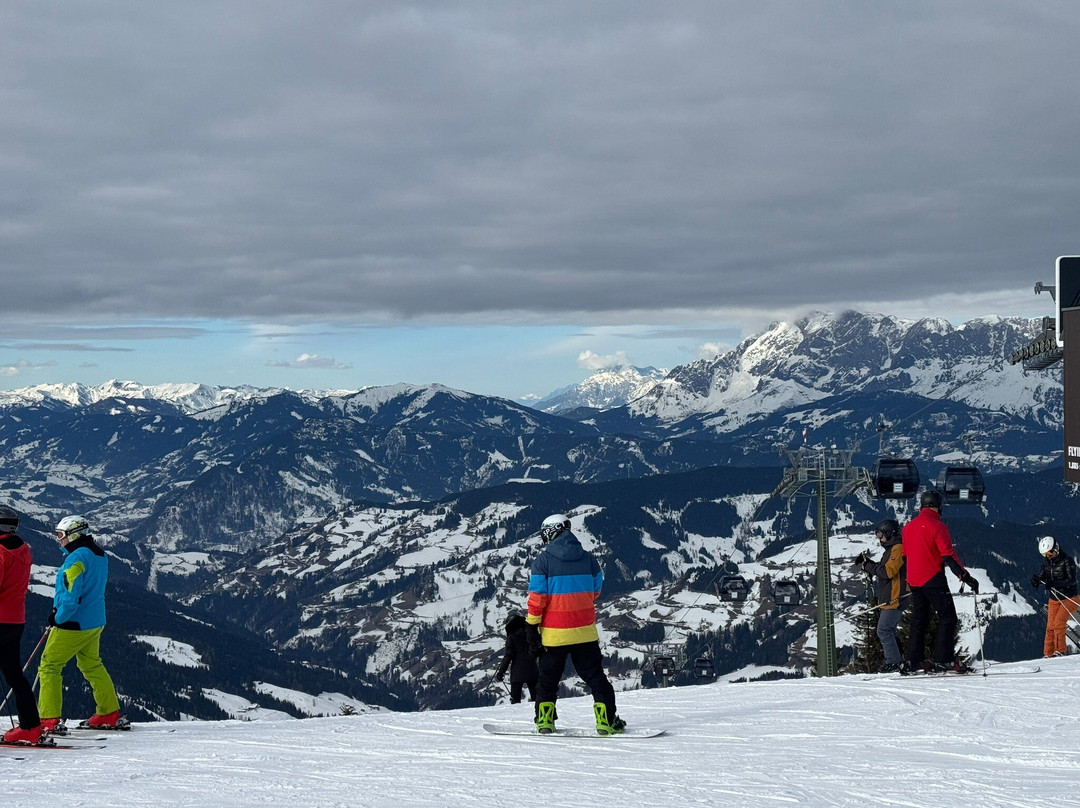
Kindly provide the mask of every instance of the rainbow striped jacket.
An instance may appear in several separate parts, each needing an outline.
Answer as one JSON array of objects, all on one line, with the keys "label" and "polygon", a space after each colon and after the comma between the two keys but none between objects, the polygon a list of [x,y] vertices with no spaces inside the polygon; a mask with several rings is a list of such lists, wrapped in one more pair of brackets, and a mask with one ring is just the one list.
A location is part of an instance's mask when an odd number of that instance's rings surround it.
[{"label": "rainbow striped jacket", "polygon": [[583,548],[578,539],[569,531],[564,531],[544,548],[531,565],[529,588],[527,623],[538,626],[544,646],[563,646],[598,640],[594,602],[602,588],[603,574],[595,558]]}]

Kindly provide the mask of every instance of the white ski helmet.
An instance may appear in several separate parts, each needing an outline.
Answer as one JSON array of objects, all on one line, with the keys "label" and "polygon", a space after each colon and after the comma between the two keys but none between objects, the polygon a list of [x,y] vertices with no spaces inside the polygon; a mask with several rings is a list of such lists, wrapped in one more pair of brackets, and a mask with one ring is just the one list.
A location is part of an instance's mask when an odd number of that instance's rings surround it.
[{"label": "white ski helmet", "polygon": [[552,514],[543,520],[540,531],[540,535],[544,543],[548,543],[554,539],[562,532],[570,528],[570,521],[568,517],[562,514]]},{"label": "white ski helmet", "polygon": [[1051,536],[1046,536],[1039,539],[1038,544],[1038,550],[1043,556],[1056,552],[1058,549],[1058,545],[1055,539]]},{"label": "white ski helmet", "polygon": [[66,538],[70,540],[74,540],[84,535],[89,534],[89,526],[87,520],[80,516],[67,516],[60,520],[55,529],[55,533],[58,539]]}]

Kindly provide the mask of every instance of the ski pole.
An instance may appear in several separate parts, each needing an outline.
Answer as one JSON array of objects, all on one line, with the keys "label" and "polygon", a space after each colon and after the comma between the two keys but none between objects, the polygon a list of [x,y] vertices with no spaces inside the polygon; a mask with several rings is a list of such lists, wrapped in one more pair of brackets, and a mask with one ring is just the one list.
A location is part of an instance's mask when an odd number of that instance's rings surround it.
[{"label": "ski pole", "polygon": [[879,604],[856,611],[842,611],[843,616],[854,618],[859,617],[874,611],[879,610],[899,602],[910,596],[910,592],[907,592],[897,598],[893,599],[886,603]]},{"label": "ski pole", "polygon": [[986,662],[983,635],[979,613],[978,592],[974,592],[973,602],[974,616],[979,638],[979,652],[982,662],[982,672],[984,677],[988,676],[986,672],[988,666]]},{"label": "ski pole", "polygon": [[[43,645],[51,630],[52,626],[47,626],[41,638],[27,659],[22,669],[24,675],[31,662]],[[4,709],[15,688],[11,687],[0,704],[0,712]],[[14,720],[12,716],[12,726],[14,726]],[[35,677],[35,686],[37,681]]]}]

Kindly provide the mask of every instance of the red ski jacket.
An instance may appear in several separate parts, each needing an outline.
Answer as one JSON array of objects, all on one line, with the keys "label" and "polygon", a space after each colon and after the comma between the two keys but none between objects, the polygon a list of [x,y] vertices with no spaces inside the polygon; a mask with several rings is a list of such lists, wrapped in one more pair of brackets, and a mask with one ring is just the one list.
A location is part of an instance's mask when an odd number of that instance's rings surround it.
[{"label": "red ski jacket", "polygon": [[944,570],[945,565],[949,566],[958,577],[962,576],[966,570],[956,555],[949,532],[937,511],[931,508],[922,508],[917,516],[905,525],[902,532],[903,549],[906,560],[907,581],[909,586],[915,587],[924,585]]},{"label": "red ski jacket", "polygon": [[30,576],[32,561],[32,556],[29,546],[14,534],[0,534],[0,623],[9,624],[25,624],[25,603]]}]

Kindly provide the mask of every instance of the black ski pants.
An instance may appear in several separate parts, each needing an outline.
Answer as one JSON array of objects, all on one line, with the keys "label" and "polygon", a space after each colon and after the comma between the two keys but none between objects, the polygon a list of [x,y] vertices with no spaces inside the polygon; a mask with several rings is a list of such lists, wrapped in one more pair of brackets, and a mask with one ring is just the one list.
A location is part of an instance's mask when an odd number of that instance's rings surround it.
[{"label": "black ski pants", "polygon": [[924,657],[924,644],[932,612],[937,614],[938,619],[934,639],[934,662],[951,666],[955,661],[954,637],[957,624],[957,616],[952,595],[946,584],[940,584],[932,580],[931,584],[920,587],[910,586],[912,611],[907,658],[913,668],[921,667]]},{"label": "black ski pants", "polygon": [[529,695],[529,700],[535,702],[536,700],[536,690],[537,682],[534,680],[530,681],[512,681],[510,685],[510,700],[511,704],[516,704],[521,702],[523,697],[523,690],[527,687]]},{"label": "black ski pants", "polygon": [[539,678],[537,693],[537,702],[555,702],[567,659],[571,661],[577,674],[591,691],[594,701],[606,704],[609,719],[616,715],[616,710],[614,689],[603,671],[603,660],[598,640],[584,643],[562,646],[545,646],[545,652],[538,658]]},{"label": "black ski pants", "polygon": [[23,674],[20,653],[21,640],[24,629],[24,624],[1,623],[0,628],[0,670],[7,685],[13,692],[20,726],[25,729],[32,729],[41,723],[30,683]]}]

